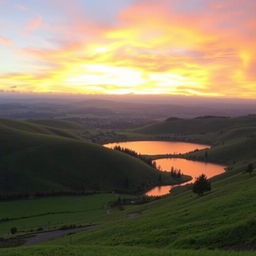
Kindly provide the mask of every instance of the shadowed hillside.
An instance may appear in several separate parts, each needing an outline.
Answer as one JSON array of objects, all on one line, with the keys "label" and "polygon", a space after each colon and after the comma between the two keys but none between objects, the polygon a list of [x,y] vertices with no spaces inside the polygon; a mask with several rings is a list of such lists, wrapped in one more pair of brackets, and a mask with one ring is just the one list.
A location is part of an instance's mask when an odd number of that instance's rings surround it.
[{"label": "shadowed hillside", "polygon": [[[39,126],[23,122],[19,122],[7,120],[1,120],[0,125],[0,189],[1,193],[21,193],[44,192],[75,191],[108,191],[117,190],[125,192],[132,192],[141,191],[157,184],[160,173],[150,167],[139,160],[122,153],[107,149],[98,145],[62,137],[56,136],[44,127]],[[168,183],[173,181],[168,176]]]}]

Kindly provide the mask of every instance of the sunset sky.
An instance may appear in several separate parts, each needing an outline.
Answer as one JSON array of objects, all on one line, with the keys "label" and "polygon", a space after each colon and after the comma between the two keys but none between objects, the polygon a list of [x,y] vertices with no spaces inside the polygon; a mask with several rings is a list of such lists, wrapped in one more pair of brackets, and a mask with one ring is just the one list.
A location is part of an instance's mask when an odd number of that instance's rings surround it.
[{"label": "sunset sky", "polygon": [[0,91],[5,92],[31,92],[72,93],[99,94],[165,94],[252,98],[256,98],[256,0],[116,0],[0,0]]}]

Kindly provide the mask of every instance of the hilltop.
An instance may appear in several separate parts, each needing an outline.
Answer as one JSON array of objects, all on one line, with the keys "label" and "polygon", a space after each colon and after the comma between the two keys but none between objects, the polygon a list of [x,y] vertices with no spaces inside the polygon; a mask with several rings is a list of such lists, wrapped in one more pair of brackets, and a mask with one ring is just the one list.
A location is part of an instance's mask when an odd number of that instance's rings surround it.
[{"label": "hilltop", "polygon": [[159,122],[134,130],[134,132],[138,133],[154,135],[162,135],[173,134],[181,136],[184,135],[203,135],[206,133],[212,133],[217,132],[222,133],[233,130],[233,129],[256,128],[256,115],[250,115],[246,116],[237,117],[213,116],[206,116],[198,117],[190,119],[177,118],[173,117],[169,118],[162,122]]}]

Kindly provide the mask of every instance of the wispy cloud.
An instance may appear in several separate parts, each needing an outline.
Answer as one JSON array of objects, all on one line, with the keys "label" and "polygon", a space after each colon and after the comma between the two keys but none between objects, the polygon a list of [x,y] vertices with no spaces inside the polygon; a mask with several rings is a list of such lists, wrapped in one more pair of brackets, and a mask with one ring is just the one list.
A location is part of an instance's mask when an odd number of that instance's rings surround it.
[{"label": "wispy cloud", "polygon": [[15,8],[21,11],[28,11],[29,9],[29,7],[22,4],[14,4],[14,8]]},{"label": "wispy cloud", "polygon": [[256,97],[256,49],[255,18],[256,6],[255,1],[242,1],[228,0],[224,1],[196,0],[187,1],[183,0],[142,0],[117,13],[118,21],[113,25],[98,23],[83,14],[83,7],[79,5],[77,1],[66,1],[65,8],[61,8],[62,1],[55,0],[50,3],[68,16],[68,22],[57,22],[50,25],[43,24],[43,18],[38,16],[29,22],[26,27],[26,31],[35,31],[43,26],[45,32],[51,36],[51,47],[46,43],[21,50],[23,54],[33,61],[33,67],[30,72],[22,74],[11,74],[0,76],[0,90],[15,86],[16,91],[92,93],[119,93],[158,94],[162,93],[209,96],[250,97]]},{"label": "wispy cloud", "polygon": [[9,46],[13,46],[13,44],[12,40],[9,39],[0,35],[0,45]]},{"label": "wispy cloud", "polygon": [[40,16],[36,16],[36,17],[28,22],[25,28],[25,30],[30,32],[34,31],[38,29],[43,26],[42,17]]}]

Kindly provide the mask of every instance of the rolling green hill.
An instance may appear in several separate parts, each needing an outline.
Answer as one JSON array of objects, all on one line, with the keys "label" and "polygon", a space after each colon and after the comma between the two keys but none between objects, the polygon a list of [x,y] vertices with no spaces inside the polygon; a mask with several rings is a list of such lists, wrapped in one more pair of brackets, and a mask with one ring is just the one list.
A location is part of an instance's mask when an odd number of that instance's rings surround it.
[{"label": "rolling green hill", "polygon": [[[27,132],[32,133],[48,135],[58,136],[75,139],[82,139],[70,130],[66,129],[66,126],[70,125],[69,127],[73,124],[68,124],[64,121],[60,121],[58,122],[59,126],[55,125],[56,126],[53,125],[51,126],[52,123],[55,124],[55,121],[49,122],[45,122],[44,125],[39,123],[41,122],[40,121],[36,122],[19,121],[8,119],[0,119],[0,127],[5,128],[13,129],[15,130]],[[65,128],[61,127],[61,124],[66,125]]]},{"label": "rolling green hill", "polygon": [[[256,175],[250,176],[244,172],[240,172],[231,176],[221,180],[213,182],[211,192],[202,197],[195,196],[190,189],[184,189],[184,191],[179,193],[174,193],[160,200],[146,205],[134,207],[126,210],[129,212],[135,212],[139,213],[138,217],[133,219],[124,218],[114,223],[107,223],[103,228],[93,231],[74,235],[72,239],[74,245],[87,245],[110,246],[122,246],[126,246],[150,248],[164,248],[166,253],[170,252],[175,249],[191,249],[186,255],[194,255],[192,249],[209,249],[213,250],[220,249],[239,250],[237,249],[246,250],[256,248],[256,233],[255,210],[256,205],[254,198],[256,191]],[[68,238],[64,238],[56,241],[50,244],[65,245]],[[226,255],[220,252],[212,255]],[[206,252],[201,255],[208,255]]]},{"label": "rolling green hill", "polygon": [[57,128],[61,129],[74,130],[80,130],[85,128],[80,124],[72,121],[71,121],[59,119],[45,119],[41,120],[29,120],[30,123],[37,124],[43,126]]},{"label": "rolling green hill", "polygon": [[[24,122],[0,120],[0,193],[27,193],[42,192],[77,191],[108,191],[117,190],[130,192],[141,191],[158,183],[160,173],[150,167],[139,160],[122,153],[107,149],[98,145],[64,137],[57,136],[45,128],[40,126]],[[170,177],[167,182],[174,182]],[[168,177],[165,175],[164,180]]]},{"label": "rolling green hill", "polygon": [[185,135],[198,134],[213,133],[217,131],[222,132],[233,129],[240,129],[246,127],[256,127],[256,115],[248,115],[250,116],[236,117],[232,118],[226,117],[214,117],[209,116],[190,119],[170,118],[164,121],[134,130],[134,132],[145,134],[160,135],[166,134]]},{"label": "rolling green hill", "polygon": [[[115,214],[114,218],[110,219],[94,230],[84,232],[46,243],[39,246],[13,249],[4,249],[0,250],[0,255],[15,255],[19,256],[30,255],[61,255],[65,256],[72,255],[103,255],[133,255],[137,256],[148,255],[157,255],[162,256],[166,255],[175,256],[251,256],[255,255],[255,251],[248,251],[256,248],[256,233],[255,210],[256,205],[254,200],[256,189],[256,175],[249,176],[247,173],[241,172],[235,173],[231,176],[212,182],[212,191],[201,197],[195,196],[189,188],[183,188],[181,192],[174,193],[162,199],[143,205],[127,207],[119,216]],[[126,218],[130,214],[136,214],[134,218]]]},{"label": "rolling green hill", "polygon": [[251,162],[256,162],[256,115],[251,115],[247,116],[237,117],[232,118],[224,117],[204,117],[189,119],[170,118],[163,122],[161,122],[136,130],[137,134],[157,136],[155,137],[173,140],[200,142],[213,145],[211,149],[191,153],[184,156],[190,159],[220,163],[233,166],[240,165],[244,166]]}]

